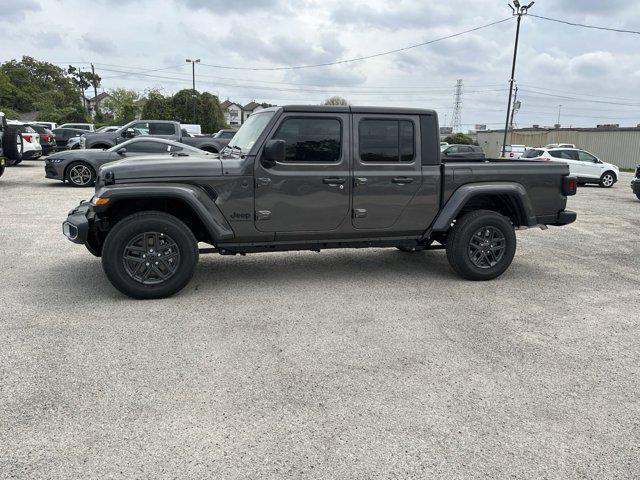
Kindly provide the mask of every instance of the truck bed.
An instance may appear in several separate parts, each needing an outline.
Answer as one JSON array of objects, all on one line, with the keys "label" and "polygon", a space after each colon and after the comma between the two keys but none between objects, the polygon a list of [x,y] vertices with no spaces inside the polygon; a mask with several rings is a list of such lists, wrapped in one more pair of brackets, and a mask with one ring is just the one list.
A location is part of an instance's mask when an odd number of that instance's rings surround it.
[{"label": "truck bed", "polygon": [[539,216],[552,216],[565,209],[566,205],[566,198],[562,192],[562,179],[569,174],[569,166],[565,164],[535,161],[518,160],[514,161],[499,159],[490,159],[483,161],[446,162],[442,167],[443,176],[442,189],[442,203],[444,204],[459,187],[467,183],[490,182],[515,182],[520,184],[526,189],[534,211]]}]

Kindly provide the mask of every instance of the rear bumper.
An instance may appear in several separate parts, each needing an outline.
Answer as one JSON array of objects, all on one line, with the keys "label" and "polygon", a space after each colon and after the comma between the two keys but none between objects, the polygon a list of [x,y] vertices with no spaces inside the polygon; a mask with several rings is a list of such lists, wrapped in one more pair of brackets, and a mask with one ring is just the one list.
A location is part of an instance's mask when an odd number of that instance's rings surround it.
[{"label": "rear bumper", "polygon": [[550,224],[556,226],[560,226],[567,225],[572,223],[576,221],[577,216],[576,212],[568,210],[564,210],[558,213],[557,222]]},{"label": "rear bumper", "polygon": [[67,219],[63,222],[62,227],[63,234],[71,241],[78,244],[85,244],[88,240],[90,224],[94,216],[92,209],[92,205],[88,202],[84,201],[77,207],[69,212]]},{"label": "rear bumper", "polygon": [[574,223],[577,217],[577,213],[569,210],[564,210],[555,215],[537,216],[537,224],[541,225],[562,226]]},{"label": "rear bumper", "polygon": [[631,187],[635,195],[640,195],[640,178],[634,178],[631,182]]}]

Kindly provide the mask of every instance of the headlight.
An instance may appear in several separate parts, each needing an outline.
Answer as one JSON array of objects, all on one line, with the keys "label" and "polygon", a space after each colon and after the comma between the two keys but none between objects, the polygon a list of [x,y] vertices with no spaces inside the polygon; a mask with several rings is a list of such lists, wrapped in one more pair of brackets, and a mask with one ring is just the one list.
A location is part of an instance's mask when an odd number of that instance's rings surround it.
[{"label": "headlight", "polygon": [[60,158],[49,158],[48,161],[49,163],[53,163],[55,164],[60,163],[64,160]]}]

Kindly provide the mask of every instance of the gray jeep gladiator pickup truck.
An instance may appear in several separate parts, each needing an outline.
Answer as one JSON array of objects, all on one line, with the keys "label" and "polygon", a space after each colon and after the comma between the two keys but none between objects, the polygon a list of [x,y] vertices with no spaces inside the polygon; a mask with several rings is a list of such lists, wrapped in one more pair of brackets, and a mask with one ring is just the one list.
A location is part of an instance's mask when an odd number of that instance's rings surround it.
[{"label": "gray jeep gladiator pickup truck", "polygon": [[229,143],[229,139],[225,138],[216,138],[212,135],[208,136],[190,136],[187,132],[182,130],[180,123],[173,121],[147,120],[137,120],[129,123],[112,132],[99,132],[93,133],[87,132],[82,136],[80,144],[81,148],[108,149],[116,145],[135,137],[142,136],[148,136],[180,142],[212,153],[218,153]]},{"label": "gray jeep gladiator pickup truck", "polygon": [[[565,209],[568,195],[575,195],[577,182],[565,164],[531,161],[465,161],[442,164],[436,112],[424,109],[326,106],[287,106],[264,109],[248,118],[221,155],[213,158],[181,157],[172,161],[151,157],[117,161],[100,168],[94,197],[72,210],[63,224],[63,233],[74,243],[84,244],[92,254],[102,257],[103,270],[116,289],[134,298],[162,298],[178,292],[190,281],[200,253],[239,254],[295,250],[317,251],[332,248],[394,247],[407,252],[445,248],[451,267],[461,276],[475,281],[499,277],[511,264],[516,248],[515,228],[572,224],[577,214]],[[212,247],[199,249],[198,242],[208,243]]]}]

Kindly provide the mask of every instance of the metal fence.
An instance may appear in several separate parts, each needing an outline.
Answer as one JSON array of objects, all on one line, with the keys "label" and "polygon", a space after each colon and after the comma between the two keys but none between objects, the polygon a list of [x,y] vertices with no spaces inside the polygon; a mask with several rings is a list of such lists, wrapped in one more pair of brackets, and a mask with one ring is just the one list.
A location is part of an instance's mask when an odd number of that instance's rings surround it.
[{"label": "metal fence", "polygon": [[[583,149],[592,153],[602,160],[616,165],[622,168],[633,169],[640,163],[640,128],[624,128],[620,129],[540,129],[518,130],[511,132],[508,138],[508,144],[519,145],[526,145],[527,147],[542,146],[552,143],[566,143],[575,144],[577,148]],[[504,131],[478,131],[478,143],[484,150],[488,157],[499,157],[501,151]]]}]

